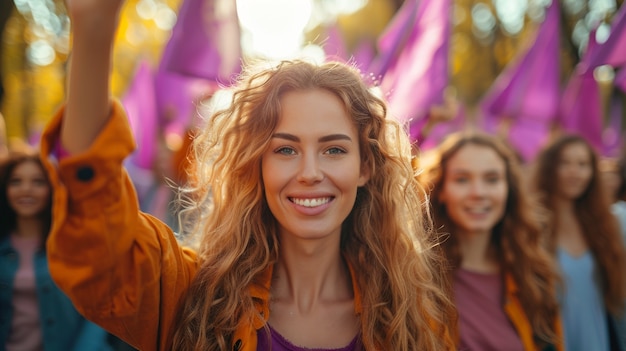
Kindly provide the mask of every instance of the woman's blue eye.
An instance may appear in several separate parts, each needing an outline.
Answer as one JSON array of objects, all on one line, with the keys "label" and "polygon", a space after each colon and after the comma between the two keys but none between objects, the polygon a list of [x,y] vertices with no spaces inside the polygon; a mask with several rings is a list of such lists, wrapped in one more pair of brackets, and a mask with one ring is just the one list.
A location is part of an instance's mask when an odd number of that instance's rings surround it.
[{"label": "woman's blue eye", "polygon": [[291,155],[295,154],[295,150],[293,148],[289,147],[279,147],[275,152],[279,154],[290,155]]},{"label": "woman's blue eye", "polygon": [[338,154],[343,154],[346,152],[342,149],[337,147],[335,147],[328,149],[327,152],[329,154],[335,155]]}]

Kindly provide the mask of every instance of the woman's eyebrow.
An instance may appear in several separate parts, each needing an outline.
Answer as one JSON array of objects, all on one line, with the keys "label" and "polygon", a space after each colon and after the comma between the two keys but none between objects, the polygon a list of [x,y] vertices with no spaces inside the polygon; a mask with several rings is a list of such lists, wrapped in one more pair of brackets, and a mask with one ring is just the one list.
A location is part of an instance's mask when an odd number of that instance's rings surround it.
[{"label": "woman's eyebrow", "polygon": [[[352,141],[352,137],[351,139],[348,135],[342,134],[333,134],[329,135],[323,136],[318,139],[319,142],[325,142],[339,140],[343,140]],[[274,133],[271,137],[276,138],[283,139],[296,142],[300,142],[300,138],[294,135],[287,133]]]}]

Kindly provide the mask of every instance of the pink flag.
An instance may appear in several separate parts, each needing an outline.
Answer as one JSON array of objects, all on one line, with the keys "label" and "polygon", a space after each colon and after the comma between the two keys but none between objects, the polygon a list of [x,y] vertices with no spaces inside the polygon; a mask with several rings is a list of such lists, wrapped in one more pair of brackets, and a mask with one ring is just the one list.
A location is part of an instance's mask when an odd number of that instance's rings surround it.
[{"label": "pink flag", "polygon": [[589,58],[581,68],[585,72],[593,69],[601,65],[607,64],[615,67],[619,67],[626,64],[626,6],[622,5],[612,20],[610,34],[607,40],[603,43],[597,45],[597,49],[593,50]]},{"label": "pink flag", "polygon": [[153,73],[148,62],[144,60],[141,60],[129,87],[121,101],[127,113],[129,122],[134,135],[137,146],[135,152],[131,155],[129,160],[136,166],[145,170],[151,170],[155,156],[157,138],[158,120],[155,94]]},{"label": "pink flag", "polygon": [[241,55],[240,32],[235,0],[183,0],[178,15],[178,19],[172,31],[172,35],[163,52],[162,63],[166,70],[184,75],[216,81],[226,85],[230,84],[232,77],[241,71]]},{"label": "pink flag", "polygon": [[[442,103],[444,91],[448,84],[449,79],[448,58],[449,49],[451,0],[422,0],[419,4],[417,11],[416,21],[410,29],[409,36],[407,40],[395,62],[389,66],[382,79],[380,88],[387,97],[390,115],[403,123],[407,123],[413,140],[417,137],[417,133],[410,126],[419,120],[427,117],[430,107]],[[403,6],[412,6],[407,3]]]},{"label": "pink flag", "polygon": [[498,77],[484,97],[481,103],[481,107],[484,119],[484,127],[487,131],[495,132],[500,128],[503,121],[510,124],[508,134],[510,141],[524,159],[529,160],[533,157],[548,137],[549,129],[549,122],[554,119],[558,112],[560,96],[559,75],[559,12],[558,1],[554,0],[547,9],[545,19],[538,29],[535,40],[525,53],[510,63]]}]

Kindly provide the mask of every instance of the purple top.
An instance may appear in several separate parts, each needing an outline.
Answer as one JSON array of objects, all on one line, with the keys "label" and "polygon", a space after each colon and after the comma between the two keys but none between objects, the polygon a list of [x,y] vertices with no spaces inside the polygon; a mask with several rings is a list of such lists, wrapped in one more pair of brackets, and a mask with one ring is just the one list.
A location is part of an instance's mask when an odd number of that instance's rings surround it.
[{"label": "purple top", "polygon": [[511,322],[505,313],[503,306],[503,282],[500,273],[488,274],[473,272],[462,269],[458,269],[455,273],[454,282],[454,295],[459,317],[459,328],[460,340],[459,351],[523,351],[523,346],[520,338]]},{"label": "purple top", "polygon": [[270,351],[270,343],[271,345],[271,351],[360,351],[365,350],[362,348],[358,335],[345,347],[334,349],[313,349],[296,346],[286,339],[268,324],[270,335],[267,333],[265,328],[257,329],[257,337],[258,341],[257,346],[257,351]]}]

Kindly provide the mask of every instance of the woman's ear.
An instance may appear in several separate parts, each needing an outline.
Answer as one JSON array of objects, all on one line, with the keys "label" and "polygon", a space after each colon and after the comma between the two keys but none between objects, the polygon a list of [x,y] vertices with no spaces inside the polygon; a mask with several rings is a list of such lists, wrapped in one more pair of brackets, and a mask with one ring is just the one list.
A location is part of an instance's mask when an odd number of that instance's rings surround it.
[{"label": "woman's ear", "polygon": [[369,181],[370,177],[370,169],[369,165],[365,164],[362,164],[359,179],[357,184],[359,188],[363,186]]}]

